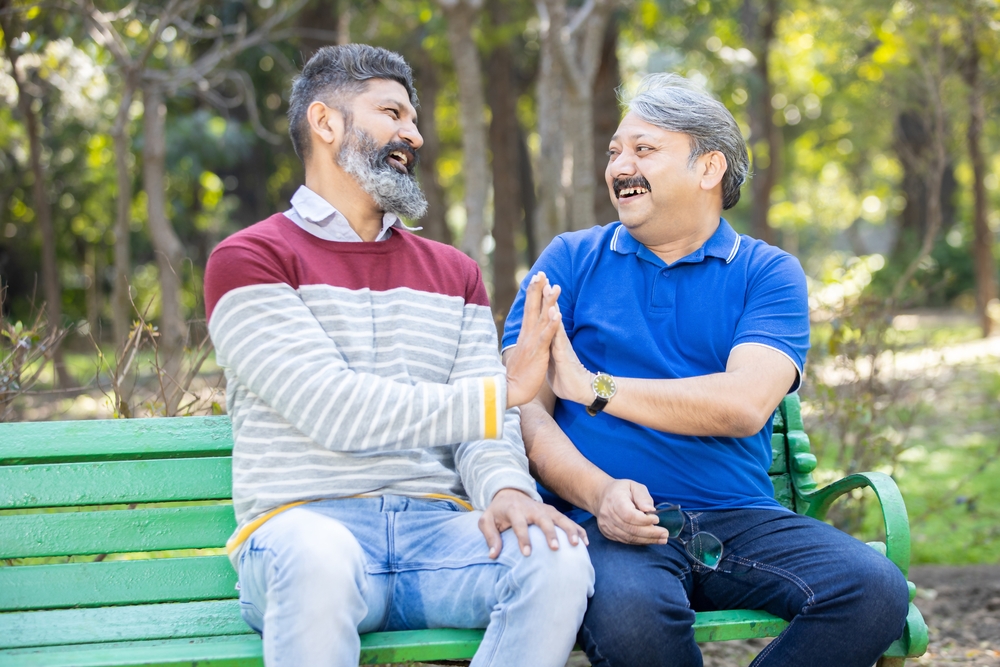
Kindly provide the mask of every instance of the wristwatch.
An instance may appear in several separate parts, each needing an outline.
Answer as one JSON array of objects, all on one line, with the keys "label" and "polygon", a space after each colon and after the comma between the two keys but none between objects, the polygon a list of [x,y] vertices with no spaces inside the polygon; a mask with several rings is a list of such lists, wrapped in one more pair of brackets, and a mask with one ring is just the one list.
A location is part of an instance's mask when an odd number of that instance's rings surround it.
[{"label": "wristwatch", "polygon": [[609,374],[602,372],[598,372],[592,381],[591,385],[595,395],[595,401],[585,409],[590,416],[595,416],[605,408],[609,401],[615,394],[617,390],[616,384],[614,378]]}]

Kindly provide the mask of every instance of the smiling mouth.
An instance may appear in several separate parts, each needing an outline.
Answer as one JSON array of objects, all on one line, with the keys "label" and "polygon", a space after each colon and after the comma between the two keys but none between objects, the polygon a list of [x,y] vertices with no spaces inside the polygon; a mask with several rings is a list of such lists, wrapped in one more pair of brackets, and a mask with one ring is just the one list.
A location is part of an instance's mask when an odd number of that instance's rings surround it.
[{"label": "smiling mouth", "polygon": [[410,174],[412,161],[409,155],[405,152],[401,150],[392,150],[387,157],[387,162],[395,169],[401,173],[406,174]]},{"label": "smiling mouth", "polygon": [[650,191],[646,188],[641,186],[636,187],[631,187],[623,188],[617,191],[617,195],[618,199],[626,199],[635,197],[646,194]]}]

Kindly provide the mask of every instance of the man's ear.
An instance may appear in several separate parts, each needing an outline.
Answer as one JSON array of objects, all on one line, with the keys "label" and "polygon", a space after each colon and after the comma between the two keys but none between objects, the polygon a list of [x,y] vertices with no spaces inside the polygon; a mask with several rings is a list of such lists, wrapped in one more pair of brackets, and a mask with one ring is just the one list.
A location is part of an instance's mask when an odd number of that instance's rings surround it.
[{"label": "man's ear", "polygon": [[702,171],[702,175],[700,185],[703,190],[711,190],[719,185],[728,167],[727,159],[720,151],[712,151],[700,157],[699,161]]},{"label": "man's ear", "polygon": [[307,109],[307,118],[314,141],[318,140],[332,147],[338,146],[344,135],[344,121],[343,114],[337,109],[328,106],[320,101],[313,101]]}]

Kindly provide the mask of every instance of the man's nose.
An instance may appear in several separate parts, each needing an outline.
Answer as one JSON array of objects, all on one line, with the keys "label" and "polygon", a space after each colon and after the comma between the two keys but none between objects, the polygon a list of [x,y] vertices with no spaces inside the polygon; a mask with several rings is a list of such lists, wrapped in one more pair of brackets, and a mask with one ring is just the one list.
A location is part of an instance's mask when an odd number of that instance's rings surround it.
[{"label": "man's nose", "polygon": [[400,139],[409,145],[413,150],[417,150],[423,145],[424,141],[415,123],[411,121],[403,126],[399,133]]},{"label": "man's nose", "polygon": [[608,167],[608,174],[613,178],[625,178],[633,176],[637,173],[636,167],[633,157],[626,153],[623,153],[616,156],[615,159],[610,161]]}]

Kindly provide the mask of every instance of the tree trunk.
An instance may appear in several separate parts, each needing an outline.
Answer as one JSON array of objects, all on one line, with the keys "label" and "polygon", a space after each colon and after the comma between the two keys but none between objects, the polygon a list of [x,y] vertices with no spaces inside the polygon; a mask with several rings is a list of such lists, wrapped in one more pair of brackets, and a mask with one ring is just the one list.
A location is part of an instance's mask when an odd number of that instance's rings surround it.
[{"label": "tree trunk", "polygon": [[562,114],[566,85],[564,80],[561,61],[556,50],[557,29],[553,26],[544,2],[538,0],[537,5],[540,16],[540,66],[537,87],[537,100],[538,130],[540,147],[537,203],[533,219],[534,245],[537,253],[542,252],[556,235],[565,231],[565,213],[563,204],[561,179],[564,156],[564,140],[562,126]]},{"label": "tree trunk", "polygon": [[925,257],[930,255],[942,226],[943,216],[943,196],[942,192],[945,173],[948,165],[946,124],[944,103],[942,99],[944,56],[939,37],[935,32],[933,36],[934,60],[934,69],[922,57],[919,63],[921,67],[929,103],[929,108],[932,118],[930,128],[930,154],[927,162],[926,177],[926,229],[919,249],[895,284],[891,296],[889,307],[894,308]]},{"label": "tree trunk", "polygon": [[773,122],[773,111],[771,103],[772,91],[769,70],[769,55],[774,40],[778,13],[778,0],[744,0],[743,13],[743,26],[747,44],[756,59],[749,78],[750,102],[748,106],[751,135],[750,141],[753,157],[751,228],[754,236],[769,243],[774,243],[774,233],[769,223],[770,195],[780,176],[781,166],[782,138],[780,130]]},{"label": "tree trunk", "polygon": [[567,127],[579,128],[572,133],[577,138],[572,143],[572,184],[570,194],[570,230],[586,230],[596,225],[594,205],[595,191],[594,174],[595,166],[592,141],[593,133],[593,99],[592,86],[589,84],[579,89],[571,85],[568,103],[574,112],[575,123]]},{"label": "tree trunk", "polygon": [[[24,121],[29,143],[29,160],[34,181],[32,189],[33,209],[42,239],[41,265],[42,269],[42,285],[45,302],[46,320],[51,331],[61,328],[62,322],[61,302],[62,296],[57,267],[56,237],[50,203],[45,190],[47,179],[41,155],[42,151],[38,118],[32,107],[33,100],[17,67],[18,53],[12,48],[10,36],[20,34],[19,26],[15,25],[15,15],[7,12],[11,9],[8,2],[0,2],[0,25],[7,37],[4,41],[5,53],[12,69],[11,74],[14,79],[18,93],[18,108]],[[66,369],[60,347],[56,347],[52,354],[56,384],[63,388],[71,386],[73,382]]]},{"label": "tree trunk", "polygon": [[118,346],[123,344],[129,335],[132,310],[129,281],[131,267],[130,244],[130,231],[132,195],[132,180],[129,167],[129,159],[131,147],[128,113],[135,89],[127,82],[122,91],[122,97],[115,122],[111,133],[114,145],[117,188],[116,215],[114,230],[114,282],[112,292],[112,308],[114,344]]},{"label": "tree trunk", "polygon": [[425,142],[419,152],[420,158],[418,169],[418,176],[428,203],[427,213],[420,223],[424,228],[424,233],[428,238],[448,244],[452,243],[451,233],[446,221],[447,207],[444,190],[438,179],[437,164],[440,154],[440,138],[437,131],[436,120],[436,103],[440,85],[437,73],[437,68],[430,55],[424,48],[418,47],[416,74],[417,89],[420,94],[421,106],[419,114],[419,130]]},{"label": "tree trunk", "polygon": [[973,221],[974,237],[972,250],[976,288],[976,311],[984,338],[992,333],[996,325],[989,313],[989,307],[992,301],[997,298],[997,288],[996,271],[992,248],[993,244],[993,235],[988,225],[988,201],[985,185],[987,170],[982,148],[982,131],[985,118],[985,110],[983,100],[983,89],[979,70],[981,56],[976,38],[975,21],[968,21],[965,25],[966,39],[969,49],[969,54],[964,63],[963,74],[969,89],[968,101],[970,114],[967,135],[968,152],[973,171],[973,188],[974,202]]},{"label": "tree trunk", "polygon": [[605,29],[600,64],[593,88],[593,116],[594,130],[593,134],[594,176],[594,212],[596,224],[602,225],[618,220],[618,213],[612,202],[605,184],[605,172],[608,161],[607,154],[610,139],[614,134],[621,119],[621,115],[617,97],[617,90],[622,83],[617,55],[618,33],[619,28],[617,20],[612,14]]},{"label": "tree trunk", "polygon": [[[492,113],[489,135],[493,159],[492,164],[494,203],[493,237],[495,242],[493,257],[493,277],[494,291],[492,306],[498,330],[502,330],[504,321],[518,291],[515,275],[517,267],[516,232],[522,226],[523,216],[522,190],[519,176],[520,148],[519,126],[516,113],[517,93],[513,75],[514,64],[510,49],[505,42],[494,48],[488,62],[489,83],[487,96]],[[495,25],[504,25],[502,0],[491,0],[490,9]]]},{"label": "tree trunk", "polygon": [[144,89],[144,120],[143,179],[147,200],[148,229],[157,260],[161,297],[160,325],[157,352],[160,374],[161,399],[167,416],[174,416],[184,389],[180,384],[186,331],[186,326],[181,305],[183,246],[172,227],[166,212],[166,139],[165,134],[166,106],[163,100],[163,91],[155,84],[149,83]]},{"label": "tree trunk", "polygon": [[487,130],[484,117],[485,103],[479,54],[472,32],[482,5],[481,0],[439,0],[447,19],[447,34],[458,83],[460,127],[462,131],[464,198],[466,213],[466,224],[460,248],[483,265],[484,216],[489,184],[489,175],[487,159]]},{"label": "tree trunk", "polygon": [[542,19],[550,24],[542,33],[543,39],[551,44],[555,55],[560,59],[567,96],[563,109],[566,114],[561,131],[570,132],[576,140],[572,145],[572,168],[568,198],[570,228],[575,230],[591,228],[596,222],[594,209],[593,100],[593,89],[600,63],[606,27],[611,11],[611,3],[607,0],[590,0],[568,17],[566,0],[544,0],[546,14]]}]

